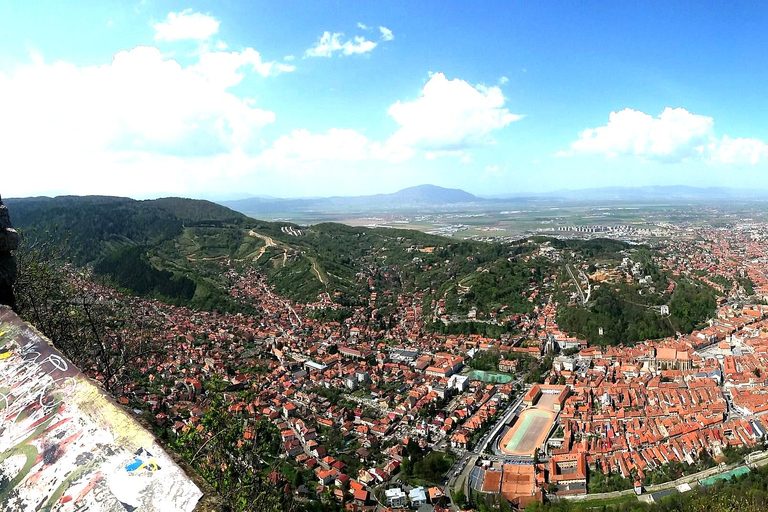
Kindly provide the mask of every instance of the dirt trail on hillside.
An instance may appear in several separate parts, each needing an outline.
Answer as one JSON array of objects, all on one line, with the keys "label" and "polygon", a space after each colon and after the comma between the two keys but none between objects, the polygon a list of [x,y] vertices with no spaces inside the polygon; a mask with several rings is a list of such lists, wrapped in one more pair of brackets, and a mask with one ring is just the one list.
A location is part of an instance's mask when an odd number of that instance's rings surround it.
[{"label": "dirt trail on hillside", "polygon": [[209,257],[195,258],[196,254],[192,253],[194,254],[187,256],[187,260],[191,262],[208,261],[217,261],[225,259],[229,258],[228,257],[227,255],[222,255],[214,257]]},{"label": "dirt trail on hillside", "polygon": [[273,247],[278,246],[271,237],[257,233],[251,229],[248,234],[250,236],[263,239],[265,242],[265,246],[261,247],[259,252],[253,259],[254,262],[258,261],[260,257],[264,254],[269,247]]},{"label": "dirt trail on hillside", "polygon": [[310,258],[310,260],[312,264],[312,268],[315,273],[322,284],[327,287],[327,282],[325,278],[322,275],[320,271],[316,261],[312,258]]}]

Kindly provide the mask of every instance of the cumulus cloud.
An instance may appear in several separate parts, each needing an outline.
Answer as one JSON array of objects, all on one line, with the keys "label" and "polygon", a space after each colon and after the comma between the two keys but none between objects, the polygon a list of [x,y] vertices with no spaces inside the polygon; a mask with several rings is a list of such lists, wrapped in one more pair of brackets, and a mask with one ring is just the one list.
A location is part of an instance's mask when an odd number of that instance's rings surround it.
[{"label": "cumulus cloud", "polygon": [[465,163],[469,163],[472,159],[471,154],[461,150],[442,150],[440,151],[429,151],[425,153],[424,157],[428,160],[434,160],[440,157],[453,157],[458,158],[461,162]]},{"label": "cumulus cloud", "polygon": [[[260,61],[256,52],[247,51],[242,54],[202,55],[198,64],[184,67],[175,60],[163,57],[155,47],[138,47],[117,53],[110,64],[82,67],[60,61],[50,64],[41,61],[33,63],[9,75],[0,74],[0,166],[32,182],[57,184],[76,177],[101,183],[112,178],[110,169],[125,168],[130,162],[141,162],[149,168],[148,160],[167,163],[169,159],[211,158],[228,153],[254,153],[257,149],[262,127],[274,121],[275,113],[255,106],[252,100],[239,98],[227,90],[242,79],[237,69],[250,66],[262,73],[271,73]],[[72,169],[72,177],[61,169]]]},{"label": "cumulus cloud", "polygon": [[751,138],[737,138],[733,139],[725,135],[721,140],[712,142],[708,147],[708,152],[711,160],[717,162],[728,165],[755,165],[768,159],[768,145],[764,142],[760,140]]},{"label": "cumulus cloud", "polygon": [[[131,50],[118,52],[109,65],[80,67],[61,61],[49,65],[42,62],[23,68],[14,75],[7,76],[0,73],[0,109],[4,114],[0,122],[0,143],[12,147],[34,140],[50,145],[65,146],[87,150],[115,150],[138,149],[157,152],[188,152],[193,145],[196,151],[224,151],[235,147],[243,148],[253,141],[261,128],[274,120],[274,113],[254,106],[252,100],[239,98],[227,90],[241,82],[245,74],[254,71],[264,76],[290,70],[290,65],[262,61],[258,52],[250,48],[240,52],[208,52],[200,55],[197,63],[184,67],[176,61],[165,57],[155,47],[137,47]],[[198,138],[206,142],[200,144],[189,144]]]},{"label": "cumulus cloud", "polygon": [[[411,159],[418,153],[411,148],[393,146],[376,141],[372,141],[355,129],[332,128],[324,133],[313,133],[305,129],[293,130],[291,134],[279,137],[274,143],[255,158],[255,166],[261,168],[269,168],[299,173],[311,170],[323,163],[338,162],[385,161],[392,163],[400,163]],[[449,156],[460,157],[462,162],[472,162],[471,155],[462,151],[435,151],[424,153],[424,158],[428,160]]]},{"label": "cumulus cloud", "polygon": [[364,160],[370,156],[371,144],[365,136],[355,130],[334,128],[323,134],[313,134],[304,129],[295,130],[289,135],[284,135],[277,139],[271,147],[263,152],[258,158],[260,164],[278,168],[283,168],[290,166],[295,169],[297,165],[310,165],[317,162],[334,160],[347,162]]},{"label": "cumulus cloud", "polygon": [[357,25],[357,27],[363,30],[370,30],[372,27],[366,25],[362,23],[358,22]]},{"label": "cumulus cloud", "polygon": [[386,142],[390,148],[405,148],[431,150],[457,150],[493,143],[491,133],[506,126],[522,117],[511,113],[504,106],[505,100],[501,91],[498,87],[473,86],[460,79],[448,80],[443,73],[435,73],[423,88],[419,98],[408,102],[398,102],[389,107],[388,112],[399,125],[397,132]]},{"label": "cumulus cloud", "polygon": [[679,161],[686,158],[696,157],[700,155],[704,146],[708,142],[713,126],[713,118],[692,114],[684,109],[667,108],[656,118],[642,112],[626,108],[618,112],[611,112],[608,123],[604,126],[587,129],[581,132],[578,140],[570,146],[575,152],[588,153],[601,153],[613,156],[620,155],[633,155],[653,160],[664,161]]},{"label": "cumulus cloud", "polygon": [[381,39],[384,41],[391,41],[395,39],[393,32],[389,29],[383,26],[379,26],[379,28],[381,35]]},{"label": "cumulus cloud", "polygon": [[189,69],[205,77],[209,82],[214,83],[222,89],[234,86],[241,82],[244,77],[244,70],[250,69],[265,77],[295,70],[295,66],[272,61],[268,62],[263,61],[258,51],[250,47],[240,52],[209,52],[199,55],[199,62],[191,67]]},{"label": "cumulus cloud", "polygon": [[167,16],[166,20],[152,25],[156,32],[155,36],[155,40],[159,41],[198,40],[206,40],[218,32],[220,22],[211,16],[195,12],[191,9],[187,9],[181,12],[170,12]]},{"label": "cumulus cloud", "polygon": [[726,164],[754,164],[768,157],[768,146],[758,139],[732,139],[726,136],[718,140],[714,133],[714,120],[710,117],[694,114],[685,109],[668,107],[657,117],[629,108],[611,113],[607,124],[596,128],[589,128],[581,132],[578,139],[571,144],[571,151],[559,155],[578,153],[604,154],[608,156],[634,156],[648,160],[671,163],[695,159]]},{"label": "cumulus cloud", "polygon": [[361,36],[357,36],[352,39],[342,42],[343,33],[332,33],[325,31],[319,40],[313,46],[306,50],[305,57],[330,57],[336,53],[341,53],[345,55],[362,54],[372,51],[377,45],[377,43],[366,39]]},{"label": "cumulus cloud", "polygon": [[[271,146],[255,158],[256,166],[262,168],[270,168],[295,172],[309,171],[325,162],[358,162],[366,160],[373,161],[403,162],[414,157],[416,152],[409,148],[392,147],[377,141],[372,141],[355,129],[332,128],[324,133],[313,133],[305,129],[294,130],[290,134],[279,137]],[[425,154],[426,159],[433,159],[439,156],[445,156],[447,152],[435,152]],[[454,154],[460,156],[462,151]]]},{"label": "cumulus cloud", "polygon": [[394,163],[403,162],[421,154],[427,161],[451,156],[463,163],[473,163],[473,156],[467,149],[492,143],[491,132],[502,128],[522,117],[510,113],[504,106],[505,101],[498,87],[473,86],[459,79],[448,80],[441,72],[433,75],[423,89],[420,97],[410,102],[397,102],[390,107],[388,112],[399,125],[397,131],[384,142],[372,141],[356,130],[333,129],[324,134],[313,134],[306,130],[295,130],[289,135],[281,137],[259,157],[260,165],[278,168],[296,168],[324,161],[339,161],[383,160]]}]

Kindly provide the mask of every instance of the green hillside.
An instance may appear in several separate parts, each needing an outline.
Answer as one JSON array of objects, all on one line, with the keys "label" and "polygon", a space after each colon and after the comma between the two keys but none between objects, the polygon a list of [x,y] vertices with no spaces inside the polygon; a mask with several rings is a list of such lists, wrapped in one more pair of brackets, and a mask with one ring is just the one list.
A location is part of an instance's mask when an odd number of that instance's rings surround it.
[{"label": "green hillside", "polygon": [[206,250],[220,254],[219,248],[230,250],[237,240],[242,240],[247,217],[211,202],[177,198],[140,201],[115,197],[89,196],[81,197],[66,196],[54,198],[7,199],[14,224],[29,245],[54,242],[63,246],[68,259],[78,266],[92,265],[96,273],[109,278],[118,286],[137,294],[156,297],[173,303],[186,304],[207,309],[238,310],[239,306],[227,297],[221,272],[207,273],[204,265],[196,265],[183,250],[166,250],[174,247],[191,232],[209,230],[214,232],[213,240],[204,240],[203,245],[211,245]]},{"label": "green hillside", "polygon": [[[293,224],[258,221],[208,201],[174,198],[143,201],[111,197],[60,197],[7,200],[14,222],[28,240],[51,238],[66,245],[69,257],[76,265],[92,265],[97,273],[109,277],[116,285],[136,293],[208,309],[233,309],[225,293],[224,267],[242,270],[252,266],[264,272],[280,294],[296,300],[313,301],[323,292],[344,304],[365,304],[372,291],[394,293],[379,300],[383,311],[394,303],[398,293],[424,292],[426,303],[442,298],[459,314],[477,306],[481,315],[506,306],[523,312],[533,306],[520,294],[545,274],[543,261],[518,262],[516,258],[536,248],[525,243],[508,245],[461,241],[409,230],[357,228],[331,223],[302,227]],[[500,286],[494,285],[500,278],[505,282]]]},{"label": "green hillside", "polygon": [[[50,239],[63,243],[73,264],[89,265],[116,285],[137,294],[208,310],[248,311],[250,306],[236,302],[227,292],[230,283],[225,274],[229,268],[242,273],[252,267],[262,272],[280,295],[299,301],[312,303],[323,293],[339,304],[368,306],[372,292],[378,296],[370,312],[386,327],[402,319],[395,317],[397,298],[419,293],[425,321],[446,315],[453,321],[449,327],[438,322],[433,326],[445,332],[501,332],[495,319],[514,313],[529,313],[543,298],[533,298],[543,288],[552,291],[560,304],[567,305],[575,288],[566,267],[615,268],[627,255],[643,263],[643,274],[650,274],[658,288],[622,283],[600,287],[597,282],[586,308],[574,303],[558,311],[559,326],[594,343],[612,344],[671,335],[677,330],[689,332],[712,313],[715,301],[711,289],[678,280],[678,288],[671,298],[663,293],[670,278],[651,264],[651,250],[612,240],[560,240],[537,237],[504,244],[470,241],[435,236],[412,230],[352,227],[331,222],[305,227],[283,222],[267,222],[253,219],[211,202],[178,198],[138,201],[124,198],[92,197],[8,199],[13,221],[28,242]],[[565,262],[537,255],[540,247],[562,253]],[[668,301],[671,316],[659,316],[658,307]]]}]

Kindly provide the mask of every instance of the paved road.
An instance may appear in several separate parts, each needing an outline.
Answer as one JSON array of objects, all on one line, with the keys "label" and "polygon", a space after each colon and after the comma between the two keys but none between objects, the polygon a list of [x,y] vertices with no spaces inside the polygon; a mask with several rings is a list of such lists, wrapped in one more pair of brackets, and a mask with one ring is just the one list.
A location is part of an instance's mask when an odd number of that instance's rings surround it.
[{"label": "paved road", "polygon": [[571,269],[570,264],[566,264],[566,268],[579,293],[581,304],[583,307],[585,304],[585,298],[580,284],[574,275]]},{"label": "paved road", "polygon": [[587,283],[587,294],[585,299],[584,300],[584,304],[589,303],[590,298],[592,289],[591,284],[588,277],[583,271],[582,269],[579,269],[579,274],[582,279]]},{"label": "paved road", "polygon": [[526,386],[521,392],[520,397],[507,408],[507,410],[501,418],[497,422],[489,434],[485,435],[479,446],[478,445],[472,453],[482,454],[488,445],[498,434],[503,427],[510,419],[522,402],[524,396],[530,388],[530,386]]}]

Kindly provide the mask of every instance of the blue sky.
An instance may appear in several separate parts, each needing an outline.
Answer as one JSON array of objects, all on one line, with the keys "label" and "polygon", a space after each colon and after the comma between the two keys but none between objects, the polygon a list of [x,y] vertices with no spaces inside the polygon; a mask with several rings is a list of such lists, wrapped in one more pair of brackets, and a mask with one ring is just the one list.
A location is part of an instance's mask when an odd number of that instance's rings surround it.
[{"label": "blue sky", "polygon": [[768,39],[768,15],[761,3],[668,5],[670,3],[540,2],[160,2],[150,0],[135,2],[7,2],[0,4],[0,163],[4,196],[70,193],[151,197],[166,195],[219,198],[265,195],[288,197],[389,192],[426,182],[482,194],[507,194],[616,185],[674,185],[762,187],[768,166],[768,103],[765,98],[768,71],[763,55]]}]

